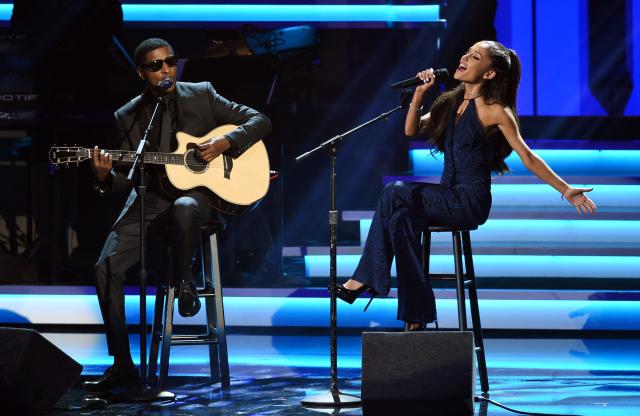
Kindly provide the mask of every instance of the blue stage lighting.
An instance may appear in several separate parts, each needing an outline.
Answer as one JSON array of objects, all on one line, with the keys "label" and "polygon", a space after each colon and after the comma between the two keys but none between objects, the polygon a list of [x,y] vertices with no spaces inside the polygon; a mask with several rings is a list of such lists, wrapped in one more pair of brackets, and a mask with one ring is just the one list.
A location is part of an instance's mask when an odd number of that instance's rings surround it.
[{"label": "blue stage lighting", "polygon": [[[474,263],[476,275],[480,277],[568,277],[593,278],[626,278],[633,279],[637,278],[640,267],[640,258],[628,256],[574,256],[552,255],[474,255]],[[329,255],[306,255],[305,260],[305,270],[307,276],[316,277],[325,277],[329,275]],[[352,277],[361,255],[337,255],[337,275],[341,277]],[[453,257],[449,255],[431,255],[430,268],[432,273],[440,274],[453,272]],[[392,268],[392,276],[396,275],[394,266]]]},{"label": "blue stage lighting", "polygon": [[172,5],[166,4],[124,4],[123,8],[124,20],[128,22],[136,21],[141,22],[163,21],[168,22],[328,22],[439,22],[439,5],[396,6],[392,5],[310,5],[292,4],[288,5],[274,4],[221,4],[217,5],[191,4]]},{"label": "blue stage lighting", "polygon": [[[557,172],[562,175],[613,176],[638,176],[638,167],[640,163],[640,150],[595,150],[573,149],[543,149],[534,151]],[[429,149],[412,149],[409,154],[414,174],[429,176],[435,175],[439,176],[442,172],[443,156],[440,152],[432,155]],[[514,151],[505,161],[514,175],[530,174]]]},{"label": "blue stage lighting", "polygon": [[9,21],[12,15],[13,11],[13,4],[0,4],[0,21]]},{"label": "blue stage lighting", "polygon": [[[124,22],[176,22],[180,23],[189,22],[444,22],[440,17],[440,5],[412,5],[408,6],[390,5],[317,5],[291,4],[287,5],[279,4],[218,4],[214,5],[202,4],[122,4]],[[0,21],[9,21],[13,10],[13,4],[0,4]]]},{"label": "blue stage lighting", "polygon": [[[640,330],[640,323],[636,318],[640,312],[639,292],[626,291],[625,300],[617,300],[615,294],[592,292],[573,292],[570,299],[561,299],[566,295],[559,294],[559,299],[548,299],[557,295],[541,290],[541,299],[537,298],[536,291],[525,290],[501,294],[496,291],[480,292],[480,304],[485,328],[503,329],[610,330]],[[225,296],[225,318],[228,326],[239,328],[297,327],[304,328],[324,328],[328,326],[329,299],[326,290],[317,292],[315,297],[255,296]],[[0,294],[0,302],[4,308],[0,316],[0,324],[35,324],[98,325],[102,323],[98,301],[95,295],[25,294]],[[387,328],[400,327],[401,323],[396,318],[397,298],[377,298],[365,314],[363,308],[368,300],[366,295],[351,305],[341,302],[337,303],[341,328]],[[436,295],[440,326],[444,328],[457,327],[457,303],[454,289],[436,289]],[[126,295],[126,320],[133,325],[139,322],[139,299],[137,295]],[[202,325],[204,321],[204,312],[188,319],[176,316],[175,325]],[[155,297],[149,296],[147,300],[148,321],[152,317]],[[88,340],[93,346],[101,340]],[[592,267],[587,263],[583,267]]]}]

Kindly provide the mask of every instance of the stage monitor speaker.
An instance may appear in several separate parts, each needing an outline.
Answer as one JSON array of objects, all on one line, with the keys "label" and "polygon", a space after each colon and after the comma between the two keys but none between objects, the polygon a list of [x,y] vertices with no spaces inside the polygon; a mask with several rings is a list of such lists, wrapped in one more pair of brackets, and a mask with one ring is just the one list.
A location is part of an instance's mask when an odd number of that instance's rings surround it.
[{"label": "stage monitor speaker", "polygon": [[0,328],[0,389],[3,399],[3,407],[22,410],[40,410],[50,408],[78,379],[83,367],[63,352],[37,332],[29,329],[5,328]]},{"label": "stage monitor speaker", "polygon": [[475,368],[473,332],[460,332],[425,331],[421,332],[364,332],[362,339],[362,396],[364,414],[413,414],[446,415],[472,415],[474,410],[473,403],[475,388]]}]

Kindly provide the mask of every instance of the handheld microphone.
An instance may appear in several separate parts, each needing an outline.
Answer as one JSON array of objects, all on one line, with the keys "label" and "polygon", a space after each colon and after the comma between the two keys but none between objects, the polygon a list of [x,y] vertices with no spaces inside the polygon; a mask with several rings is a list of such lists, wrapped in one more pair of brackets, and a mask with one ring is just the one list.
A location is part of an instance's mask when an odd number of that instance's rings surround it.
[{"label": "handheld microphone", "polygon": [[[424,83],[419,77],[413,77],[408,79],[391,84],[390,87],[394,89],[411,87],[417,85]],[[440,68],[435,70],[434,71],[434,75],[435,79],[440,80],[445,80],[449,78],[449,74],[447,68]]]},{"label": "handheld microphone", "polygon": [[164,78],[158,82],[156,86],[158,88],[165,91],[172,87],[174,83],[174,82],[172,78]]}]

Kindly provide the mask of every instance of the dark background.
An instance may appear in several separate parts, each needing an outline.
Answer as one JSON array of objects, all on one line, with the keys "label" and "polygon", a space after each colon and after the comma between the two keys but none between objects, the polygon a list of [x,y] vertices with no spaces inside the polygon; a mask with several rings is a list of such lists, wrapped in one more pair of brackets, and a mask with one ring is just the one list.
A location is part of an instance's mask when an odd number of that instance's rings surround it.
[{"label": "dark background", "polygon": [[[98,197],[90,188],[92,176],[88,161],[75,169],[52,171],[46,155],[53,144],[115,146],[109,135],[112,112],[143,90],[130,61],[137,43],[152,36],[169,40],[179,58],[182,81],[210,81],[223,96],[260,110],[271,118],[275,127],[266,140],[273,169],[280,171],[267,196],[257,210],[234,220],[224,236],[225,284],[232,286],[294,286],[306,283],[282,269],[282,246],[327,245],[328,159],[319,154],[297,165],[293,158],[323,141],[398,105],[399,93],[387,86],[429,66],[455,68],[462,52],[479,39],[497,39],[494,24],[497,1],[479,0],[440,2],[446,25],[393,24],[364,27],[317,27],[318,44],[294,51],[237,56],[232,46],[271,27],[229,25],[190,27],[124,25],[117,0],[15,1],[11,26],[0,29],[2,35],[0,92],[38,94],[37,101],[2,103],[2,111],[19,112],[24,118],[8,120],[0,118],[1,152],[0,210],[9,231],[0,237],[2,283],[92,284],[91,269],[107,233],[123,203],[123,196]],[[339,188],[338,209],[373,209],[382,185],[381,176],[401,174],[408,169],[408,142],[403,133],[403,117],[400,113],[351,137],[339,148],[338,167]],[[523,119],[523,127],[528,137],[563,138],[563,120],[555,120],[556,131],[536,129],[537,121]],[[629,90],[625,76],[614,63],[625,59],[618,53],[610,65],[618,91]],[[341,224],[339,241],[348,243],[358,238],[357,223]],[[594,25],[595,51],[616,39],[602,39]],[[609,124],[601,122],[588,124],[592,131],[607,131]],[[609,98],[612,115],[620,110],[621,102]],[[592,87],[603,86],[603,75],[593,76]],[[594,2],[589,9],[596,20],[601,6]],[[33,231],[29,233],[24,218],[33,217]],[[214,47],[214,41],[221,41],[230,48]],[[424,2],[398,2],[394,4],[419,4]]]},{"label": "dark background", "polygon": [[[3,214],[11,223],[16,216],[34,215],[34,238],[26,236],[26,226],[17,225],[14,229],[19,249],[8,238],[3,248],[10,256],[3,256],[4,281],[83,284],[92,283],[91,268],[108,231],[121,206],[122,196],[97,197],[89,187],[92,177],[88,161],[75,169],[52,171],[46,155],[53,144],[111,147],[109,132],[112,112],[143,89],[129,61],[136,44],[149,37],[161,37],[170,42],[181,59],[182,81],[211,81],[222,95],[262,111],[272,119],[275,128],[266,140],[273,168],[281,174],[258,209],[234,221],[226,235],[234,241],[235,254],[223,253],[230,267],[229,255],[236,259],[234,272],[225,274],[226,283],[235,286],[281,285],[281,246],[327,241],[327,159],[318,155],[297,166],[293,158],[323,140],[396,106],[399,93],[386,88],[390,82],[410,76],[427,65],[440,66],[436,38],[460,51],[470,42],[465,39],[449,40],[443,27],[407,29],[403,27],[355,28],[318,28],[319,44],[305,49],[273,54],[217,57],[211,41],[235,42],[265,27],[214,28],[124,27],[118,1],[68,1],[16,1],[10,27],[3,30],[3,40],[8,49],[2,56],[2,68],[11,76],[3,80],[2,91],[38,93],[38,101],[24,106],[35,113],[26,120],[7,123],[2,128],[24,130],[27,136],[3,140],[3,159],[15,162],[14,166],[3,166],[3,178],[12,178],[1,185]],[[401,134],[402,116],[398,113],[388,121],[354,136],[339,149],[340,183],[339,207],[371,208],[382,184],[370,181],[384,172],[407,170],[407,151],[391,152],[389,148],[408,145]],[[490,5],[487,15],[487,27],[480,37],[492,37]],[[346,229],[340,238],[348,241],[355,230]],[[468,40],[480,35],[468,32]],[[459,59],[457,53],[443,59]]]}]

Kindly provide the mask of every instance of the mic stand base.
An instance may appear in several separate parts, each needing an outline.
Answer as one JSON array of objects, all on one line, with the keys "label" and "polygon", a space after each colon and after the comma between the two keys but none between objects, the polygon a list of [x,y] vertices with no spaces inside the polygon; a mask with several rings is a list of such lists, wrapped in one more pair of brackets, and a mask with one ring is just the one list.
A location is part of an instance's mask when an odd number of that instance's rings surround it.
[{"label": "mic stand base", "polygon": [[354,395],[343,393],[338,390],[330,390],[330,391],[305,398],[301,402],[302,406],[311,408],[320,407],[330,408],[347,407],[361,407],[361,401],[360,397]]},{"label": "mic stand base", "polygon": [[163,391],[147,386],[136,386],[113,395],[112,401],[116,402],[146,402],[167,401],[171,401],[175,400],[175,394],[167,391]]}]

